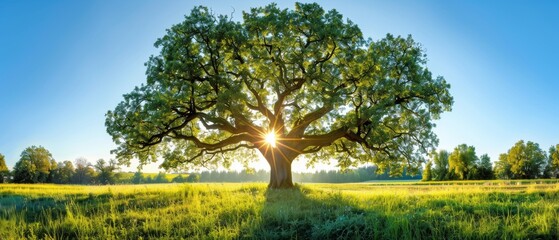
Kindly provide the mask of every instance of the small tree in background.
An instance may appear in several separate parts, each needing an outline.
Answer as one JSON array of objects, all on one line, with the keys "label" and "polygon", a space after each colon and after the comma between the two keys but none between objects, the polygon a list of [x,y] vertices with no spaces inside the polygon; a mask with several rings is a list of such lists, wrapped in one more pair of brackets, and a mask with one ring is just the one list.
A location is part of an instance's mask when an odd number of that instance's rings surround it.
[{"label": "small tree in background", "polygon": [[52,182],[55,183],[62,184],[66,184],[71,183],[71,180],[74,174],[75,174],[75,170],[73,165],[71,161],[63,161],[65,162],[61,162],[57,163],[57,168],[51,171],[52,178]]},{"label": "small tree in background", "polygon": [[432,167],[432,162],[430,161],[428,161],[426,165],[424,171],[423,169],[422,181],[431,181],[432,179],[431,169]]},{"label": "small tree in background", "polygon": [[476,179],[488,180],[494,178],[493,169],[490,158],[487,154],[483,154],[480,158],[477,167],[477,175]]},{"label": "small tree in background", "polygon": [[449,156],[449,170],[455,174],[459,180],[464,180],[473,178],[475,171],[476,163],[478,159],[475,152],[475,148],[473,146],[469,146],[465,144],[461,144],[455,148],[453,152]]},{"label": "small tree in background", "polygon": [[171,182],[176,183],[182,183],[186,182],[186,178],[181,174],[180,174],[171,180],[173,181]]},{"label": "small tree in background", "polygon": [[542,176],[546,161],[546,153],[540,149],[539,144],[529,141],[525,143],[523,140],[519,140],[507,153],[506,161],[510,164],[510,170],[514,179],[530,179],[537,178]]},{"label": "small tree in background", "polygon": [[90,184],[94,183],[95,178],[96,174],[94,169],[91,164],[87,159],[83,158],[79,158],[75,160],[75,173],[72,178],[72,183],[79,184]]},{"label": "small tree in background", "polygon": [[32,146],[27,148],[22,152],[20,156],[20,160],[15,165],[13,173],[13,181],[17,183],[46,183],[49,179],[50,172],[52,169],[52,164],[54,161],[51,154],[48,150],[41,146],[37,147],[36,146]]},{"label": "small tree in background", "polygon": [[97,174],[96,179],[98,184],[99,183],[104,185],[111,184],[115,184],[116,180],[116,175],[115,171],[118,169],[116,161],[112,160],[111,159],[108,163],[103,159],[99,159],[93,167],[97,170]]},{"label": "small tree in background", "polygon": [[435,166],[432,171],[432,176],[433,180],[441,181],[443,180],[447,180],[449,179],[451,174],[449,172],[449,165],[448,161],[449,155],[448,151],[444,150],[440,150],[440,151],[431,153],[431,158]]},{"label": "small tree in background", "polygon": [[196,173],[190,173],[186,179],[186,182],[193,183],[201,182],[200,181],[200,175]]},{"label": "small tree in background", "polygon": [[141,171],[137,171],[136,174],[135,172],[132,178],[132,183],[134,184],[138,184],[145,183],[146,181],[144,177],[142,172]]},{"label": "small tree in background", "polygon": [[169,181],[166,176],[166,173],[162,172],[159,172],[159,173],[153,181],[155,183],[169,183]]},{"label": "small tree in background", "polygon": [[513,178],[511,170],[511,166],[509,162],[508,161],[508,157],[506,153],[502,153],[504,154],[500,154],[499,159],[495,164],[494,169],[494,174],[496,178],[501,179],[511,179]]},{"label": "small tree in background", "polygon": [[5,162],[5,156],[1,154],[0,155],[0,183],[3,183],[8,182],[9,175],[9,171]]},{"label": "small tree in background", "polygon": [[546,169],[546,173],[547,177],[551,177],[556,178],[559,173],[559,144],[550,147],[548,154],[548,159]]}]

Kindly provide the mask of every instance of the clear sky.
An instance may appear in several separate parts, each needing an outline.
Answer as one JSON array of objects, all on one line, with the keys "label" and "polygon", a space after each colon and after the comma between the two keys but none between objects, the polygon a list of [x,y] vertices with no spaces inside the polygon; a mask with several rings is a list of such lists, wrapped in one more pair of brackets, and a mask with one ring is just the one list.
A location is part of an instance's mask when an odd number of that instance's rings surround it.
[{"label": "clear sky", "polygon": [[[164,35],[166,29],[179,22],[196,4],[210,7],[215,13],[233,15],[235,19],[241,20],[242,13],[251,7],[267,5],[266,1],[181,1],[130,0],[52,1],[4,0],[0,5],[0,152],[6,156],[8,166],[12,167],[19,158],[20,153],[28,146],[39,145],[46,147],[57,161],[70,160],[83,156],[93,162],[100,158],[111,159],[110,150],[115,147],[104,127],[105,112],[114,108],[133,87],[145,81],[145,63],[149,56],[159,51],[152,46],[156,39]],[[500,153],[506,152],[514,143],[521,139],[538,143],[544,151],[553,144],[559,143],[559,33],[559,1],[405,1],[392,1],[330,1],[318,2],[327,10],[334,8],[360,26],[365,36],[378,39],[389,33],[396,35],[412,35],[414,39],[422,44],[429,60],[427,65],[434,74],[444,76],[451,85],[451,92],[455,100],[452,112],[443,114],[435,130],[440,140],[439,148],[450,150],[462,143],[475,146],[478,155],[486,153],[495,161]],[[294,2],[281,0],[281,8],[294,8]]]}]

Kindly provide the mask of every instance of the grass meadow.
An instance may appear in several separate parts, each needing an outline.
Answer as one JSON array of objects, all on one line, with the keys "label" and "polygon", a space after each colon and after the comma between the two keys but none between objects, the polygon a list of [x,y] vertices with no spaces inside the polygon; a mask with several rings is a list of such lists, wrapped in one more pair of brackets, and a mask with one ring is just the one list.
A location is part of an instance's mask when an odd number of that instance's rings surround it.
[{"label": "grass meadow", "polygon": [[479,181],[475,182],[439,182],[427,184],[419,182],[375,182],[348,184],[303,184],[292,190],[268,190],[265,183],[243,183],[227,184],[215,183],[96,186],[0,184],[0,239],[559,239],[559,184],[554,181]]}]

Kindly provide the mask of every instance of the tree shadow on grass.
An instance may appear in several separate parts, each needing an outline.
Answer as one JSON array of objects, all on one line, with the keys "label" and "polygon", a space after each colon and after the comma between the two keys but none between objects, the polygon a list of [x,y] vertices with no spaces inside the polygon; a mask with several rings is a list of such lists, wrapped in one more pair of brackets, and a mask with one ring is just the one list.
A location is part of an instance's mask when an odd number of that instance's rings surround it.
[{"label": "tree shadow on grass", "polygon": [[[493,239],[497,238],[518,239],[557,239],[558,235],[557,226],[551,228],[546,232],[537,231],[533,225],[511,223],[510,219],[517,219],[521,221],[531,221],[530,216],[523,218],[519,217],[531,213],[529,209],[521,209],[514,202],[504,205],[496,203],[477,206],[450,199],[443,200],[427,199],[424,206],[414,207],[402,205],[386,209],[380,202],[370,202],[374,207],[364,206],[362,200],[336,192],[327,192],[298,186],[294,189],[282,190],[266,190],[265,194],[266,200],[260,212],[260,221],[246,229],[242,229],[238,238],[243,239]],[[527,202],[532,202],[536,199],[527,198]],[[488,224],[497,224],[494,226],[482,226]]]},{"label": "tree shadow on grass", "polygon": [[389,237],[383,235],[389,220],[384,214],[375,211],[365,210],[358,207],[352,202],[338,193],[327,193],[298,186],[293,189],[269,189],[265,192],[266,200],[260,214],[261,220],[259,224],[251,229],[245,229],[239,238],[264,239],[377,239]]}]

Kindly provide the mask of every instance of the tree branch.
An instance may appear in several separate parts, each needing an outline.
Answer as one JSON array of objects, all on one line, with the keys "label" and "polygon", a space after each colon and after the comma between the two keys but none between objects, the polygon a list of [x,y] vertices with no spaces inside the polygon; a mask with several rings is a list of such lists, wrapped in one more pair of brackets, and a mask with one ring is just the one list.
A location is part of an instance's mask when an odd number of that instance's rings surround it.
[{"label": "tree branch", "polygon": [[303,135],[302,138],[300,146],[302,151],[308,147],[314,146],[315,147],[325,147],[330,145],[336,140],[345,136],[347,132],[347,127],[342,127],[328,133],[319,135]]},{"label": "tree branch", "polygon": [[182,140],[191,141],[199,148],[204,149],[208,151],[223,148],[229,145],[237,144],[243,142],[254,142],[255,138],[249,135],[245,134],[233,135],[223,140],[219,141],[215,143],[207,143],[203,142],[198,138],[194,136],[189,135],[185,135],[177,131],[173,131],[173,138]]},{"label": "tree branch", "polygon": [[298,137],[303,135],[307,127],[313,122],[319,119],[325,115],[329,112],[333,110],[333,107],[330,105],[326,105],[322,107],[315,110],[315,111],[311,112],[306,115],[301,119],[297,121],[295,121],[295,123],[291,130],[287,135],[289,137]]},{"label": "tree branch", "polygon": [[[212,159],[215,155],[219,154],[223,154],[227,152],[231,152],[237,150],[241,148],[251,149],[255,149],[256,147],[257,146],[246,144],[239,144],[235,146],[230,148],[222,148],[215,150],[213,150],[201,149],[199,153],[185,160],[186,163],[190,163],[199,158],[203,156],[208,156],[209,154],[209,158],[208,161]],[[206,162],[201,163],[202,167],[203,165],[204,167]]]}]

